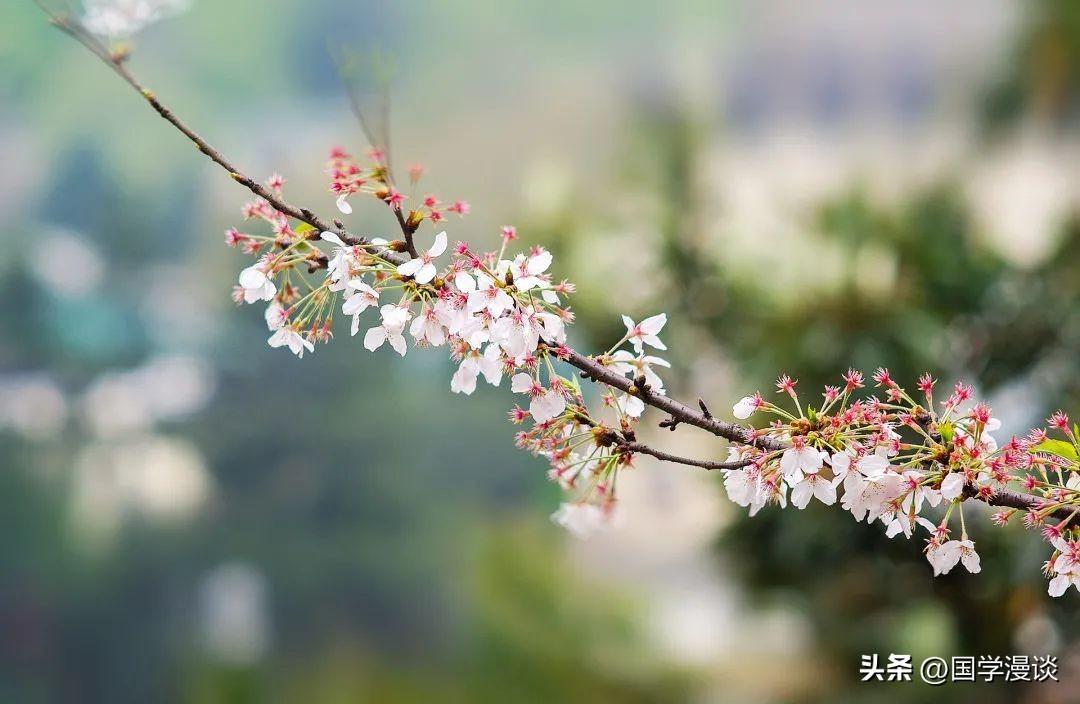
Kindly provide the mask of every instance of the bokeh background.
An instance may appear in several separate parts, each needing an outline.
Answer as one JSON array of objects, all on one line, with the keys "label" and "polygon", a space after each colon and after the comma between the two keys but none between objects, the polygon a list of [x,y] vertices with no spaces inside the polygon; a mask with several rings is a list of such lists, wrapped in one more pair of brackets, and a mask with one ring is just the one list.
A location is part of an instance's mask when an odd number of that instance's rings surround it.
[{"label": "bokeh background", "polygon": [[[228,292],[244,259],[220,241],[247,197],[92,57],[51,28],[29,0],[7,0],[0,11],[0,331],[0,700],[17,702],[479,702],[1080,701],[1078,597],[1047,598],[1038,536],[977,524],[984,573],[932,579],[918,541],[895,540],[823,506],[747,519],[726,501],[718,475],[646,461],[624,480],[620,529],[581,544],[546,521],[559,499],[540,462],[513,450],[505,389],[460,398],[449,393],[450,365],[443,354],[371,355],[347,335],[302,361],[266,347],[261,312],[233,307]],[[331,145],[364,148],[326,46],[393,55],[393,147],[399,167],[421,160],[430,168],[425,189],[471,201],[474,215],[450,225],[451,237],[492,243],[505,223],[555,251],[557,271],[578,283],[576,345],[602,350],[622,333],[618,315],[668,311],[672,392],[709,399],[717,412],[786,371],[810,391],[850,366],[974,381],[1011,432],[1022,432],[1059,406],[1080,413],[1079,212],[1080,6],[1069,0],[655,2],[490,0],[382,2],[196,0],[188,13],[149,29],[139,40],[131,69],[192,125],[254,176],[285,173],[290,200],[333,213],[321,166]],[[927,655],[1057,653],[1063,682],[1047,686],[859,684],[860,653]],[[687,454],[722,451],[705,437],[649,430],[649,438]],[[392,232],[386,212],[367,205],[348,220],[355,232]]]}]

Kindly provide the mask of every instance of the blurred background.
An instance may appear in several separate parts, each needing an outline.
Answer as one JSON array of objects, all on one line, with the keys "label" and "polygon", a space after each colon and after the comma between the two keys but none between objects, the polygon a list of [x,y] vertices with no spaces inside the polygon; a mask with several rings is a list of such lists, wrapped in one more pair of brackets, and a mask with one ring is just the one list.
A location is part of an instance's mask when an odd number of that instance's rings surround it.
[{"label": "blurred background", "polygon": [[[750,521],[725,500],[719,475],[641,460],[622,483],[622,528],[582,544],[547,522],[560,497],[540,462],[514,450],[505,389],[455,397],[445,354],[371,355],[347,335],[302,361],[267,347],[261,311],[233,307],[228,294],[244,258],[221,243],[247,197],[93,57],[51,28],[29,0],[0,8],[0,231],[8,253],[0,261],[0,697],[2,702],[481,702],[1080,701],[1077,595],[1051,600],[1039,571],[1046,552],[1037,536],[980,522],[973,532],[985,570],[932,579],[918,540],[886,540],[882,530],[816,504],[803,512],[766,510]],[[1059,406],[1080,413],[1079,206],[1080,5],[1069,0],[654,2],[379,2],[196,0],[191,10],[142,34],[130,66],[169,106],[254,177],[284,172],[288,199],[333,214],[321,167],[330,147],[365,148],[325,47],[378,48],[395,56],[393,142],[398,168],[419,160],[430,168],[423,190],[470,200],[474,215],[450,224],[450,237],[491,244],[504,223],[556,252],[556,271],[578,283],[576,345],[603,350],[622,333],[618,316],[668,311],[672,394],[709,399],[715,412],[788,371],[810,395],[849,366],[973,381],[1011,432],[1022,432]],[[860,653],[1059,655],[1060,685],[859,684]],[[694,430],[662,434],[651,421],[648,439],[685,454],[722,452]],[[350,217],[350,230],[378,235],[393,231],[385,210],[367,204]]]}]

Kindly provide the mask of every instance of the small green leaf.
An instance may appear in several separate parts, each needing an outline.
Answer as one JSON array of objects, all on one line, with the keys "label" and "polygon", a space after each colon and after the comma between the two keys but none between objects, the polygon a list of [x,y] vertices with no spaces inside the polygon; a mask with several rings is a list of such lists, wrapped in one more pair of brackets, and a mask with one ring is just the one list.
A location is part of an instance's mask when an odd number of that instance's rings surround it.
[{"label": "small green leaf", "polygon": [[954,428],[952,423],[948,421],[938,424],[938,432],[945,442],[951,442],[954,432]]},{"label": "small green leaf", "polygon": [[313,226],[305,222],[300,224],[294,228],[294,232],[300,235],[304,235],[315,230]]},{"label": "small green leaf", "polygon": [[1047,439],[1032,448],[1036,451],[1052,454],[1070,460],[1075,461],[1079,458],[1076,448],[1070,443],[1061,440],[1053,439]]}]

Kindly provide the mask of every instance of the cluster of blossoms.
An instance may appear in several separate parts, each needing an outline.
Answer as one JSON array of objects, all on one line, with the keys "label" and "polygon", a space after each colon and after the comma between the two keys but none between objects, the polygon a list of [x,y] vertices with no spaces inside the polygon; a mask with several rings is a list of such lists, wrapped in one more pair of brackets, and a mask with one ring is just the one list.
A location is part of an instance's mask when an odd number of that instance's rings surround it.
[{"label": "cluster of blossoms", "polygon": [[[991,520],[1002,526],[1021,511],[1026,527],[1039,527],[1054,551],[1045,567],[1051,596],[1060,596],[1072,583],[1080,591],[1080,528],[1074,519],[1080,511],[1080,470],[1076,429],[1060,411],[1047,421],[1064,439],[1051,439],[1043,428],[1001,444],[992,435],[1001,425],[986,405],[972,402],[973,388],[958,382],[936,411],[933,393],[935,382],[928,374],[917,380],[917,400],[891,378],[887,370],[879,368],[872,378],[880,395],[857,399],[855,390],[864,387],[864,376],[853,369],[843,376],[843,386],[826,386],[819,408],[804,405],[795,389],[796,382],[784,375],[777,382],[777,392],[792,402],[787,409],[766,400],[759,394],[741,399],[732,410],[740,420],[763,416],[772,419],[767,426],[749,431],[745,442],[732,444],[729,459],[735,468],[725,470],[725,486],[730,499],[754,514],[767,504],[804,509],[814,498],[829,506],[837,503],[857,521],[882,522],[887,535],[909,537],[923,528],[926,536],[925,554],[936,575],[947,573],[959,563],[972,574],[980,571],[980,561],[965,521],[963,502],[970,497],[1008,507],[1009,486],[1019,486],[1035,498],[994,513]],[[926,517],[933,509],[941,516],[936,522]]]},{"label": "cluster of blossoms", "polygon": [[[517,444],[549,459],[552,479],[567,487],[580,489],[579,500],[563,505],[555,519],[581,535],[609,520],[615,497],[615,479],[619,466],[629,463],[631,455],[623,449],[646,405],[636,396],[609,391],[600,400],[615,415],[610,428],[591,414],[574,377],[556,372],[556,362],[567,354],[566,327],[575,317],[564,301],[575,289],[569,281],[554,281],[549,271],[553,255],[537,246],[509,257],[506,249],[518,238],[515,227],[502,228],[499,251],[479,252],[463,241],[450,248],[445,230],[436,233],[429,248],[410,252],[411,240],[346,242],[340,234],[300,225],[291,227],[289,218],[261,199],[243,207],[244,218],[269,224],[270,234],[256,235],[229,228],[224,237],[227,244],[259,258],[241,272],[232,297],[239,303],[265,302],[270,347],[286,347],[299,356],[331,338],[334,312],[351,317],[351,335],[359,334],[365,314],[371,318],[363,336],[363,347],[374,352],[385,344],[404,357],[410,340],[418,347],[446,347],[457,368],[450,380],[451,392],[472,394],[480,377],[497,387],[507,375],[511,391],[527,397],[509,413],[516,424],[531,420],[532,428],[517,434]],[[399,212],[404,198],[392,185],[380,152],[372,152],[369,166],[359,167],[341,150],[333,150],[329,172],[340,210],[351,211],[347,196],[364,191]],[[669,364],[644,352],[644,345],[665,349],[658,336],[667,319],[662,314],[637,323],[626,317],[627,335],[599,360],[622,375],[643,375],[660,394],[664,385],[652,368]],[[402,216],[404,231],[411,235],[423,221],[441,222],[440,201],[427,195],[421,208]],[[444,209],[464,216],[469,206],[458,200]],[[274,175],[265,186],[280,195],[284,180]],[[309,274],[325,267],[325,276],[314,282]]]},{"label": "cluster of blossoms", "polygon": [[[426,196],[419,208],[402,212],[405,196],[394,187],[380,151],[370,152],[370,163],[361,168],[343,150],[334,149],[328,170],[341,212],[351,212],[348,196],[365,192],[398,212],[407,240],[346,241],[341,234],[290,223],[290,218],[262,199],[244,205],[243,217],[268,224],[270,233],[257,236],[229,228],[224,241],[259,259],[241,272],[232,297],[239,303],[264,302],[270,347],[287,347],[300,357],[331,338],[333,317],[337,310],[351,318],[351,335],[363,334],[363,347],[374,352],[385,344],[404,357],[409,346],[446,347],[457,367],[450,380],[451,392],[472,394],[480,378],[497,387],[508,376],[511,391],[524,397],[508,414],[515,424],[532,423],[516,435],[517,445],[549,460],[551,479],[575,494],[575,499],[562,505],[552,518],[578,535],[586,535],[610,523],[615,505],[618,471],[632,464],[636,425],[647,406],[638,395],[606,387],[591,410],[573,373],[560,374],[558,363],[568,355],[565,327],[575,319],[565,299],[574,292],[574,285],[551,277],[552,254],[537,246],[510,256],[506,253],[518,234],[513,226],[502,227],[498,251],[479,252],[463,241],[450,246],[445,230],[437,233],[428,249],[415,250],[411,236],[425,220],[440,224],[444,211],[465,215],[469,206],[458,200],[443,208],[435,196]],[[662,313],[637,322],[624,315],[626,334],[596,362],[622,377],[642,380],[653,393],[664,394],[664,384],[654,369],[671,365],[647,351],[667,349],[659,337],[667,318]],[[284,181],[275,174],[265,185],[280,196]],[[413,185],[419,180],[421,168],[409,170]],[[325,276],[313,281],[310,274],[324,267]]]}]

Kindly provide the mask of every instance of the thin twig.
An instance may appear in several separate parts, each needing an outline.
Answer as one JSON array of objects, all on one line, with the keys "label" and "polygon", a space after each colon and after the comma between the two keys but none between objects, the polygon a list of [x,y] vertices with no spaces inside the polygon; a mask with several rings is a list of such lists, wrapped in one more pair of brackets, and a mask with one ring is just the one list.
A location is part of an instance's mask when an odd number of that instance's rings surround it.
[{"label": "thin twig", "polygon": [[638,442],[621,442],[616,445],[620,448],[634,453],[646,454],[664,461],[698,467],[710,470],[739,469],[750,464],[751,460],[742,460],[730,462],[721,462],[686,458],[659,450]]}]

